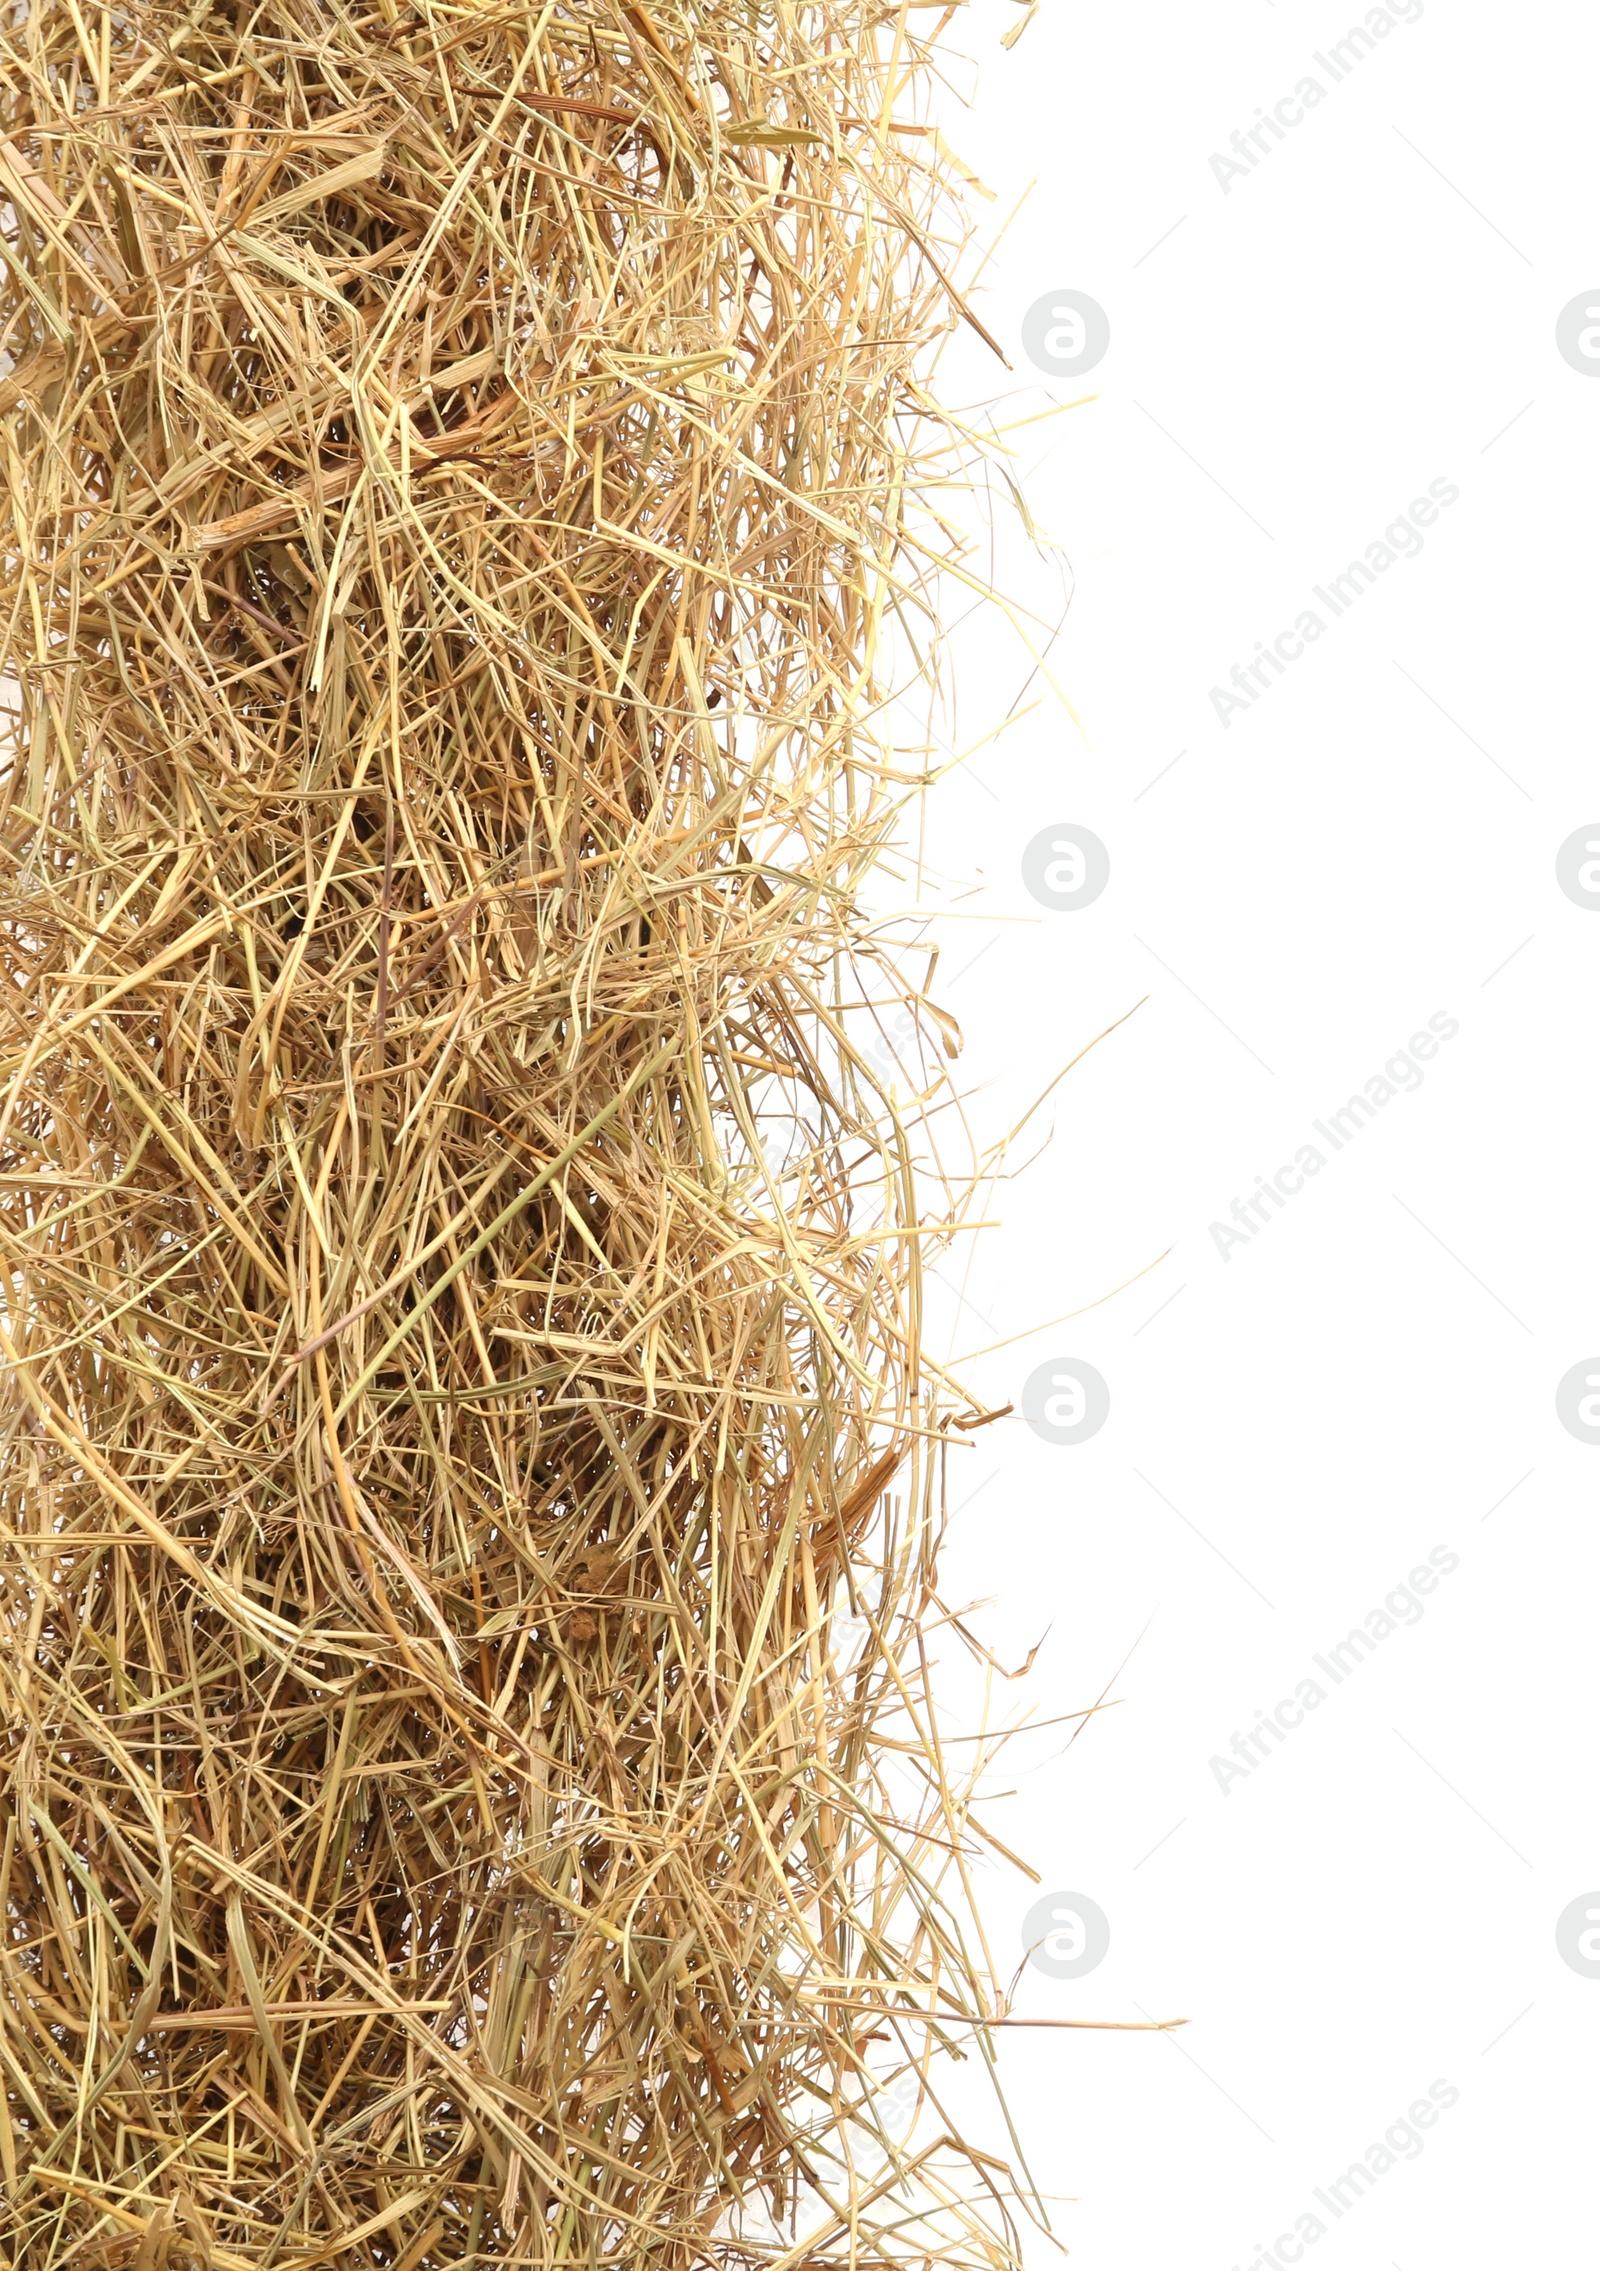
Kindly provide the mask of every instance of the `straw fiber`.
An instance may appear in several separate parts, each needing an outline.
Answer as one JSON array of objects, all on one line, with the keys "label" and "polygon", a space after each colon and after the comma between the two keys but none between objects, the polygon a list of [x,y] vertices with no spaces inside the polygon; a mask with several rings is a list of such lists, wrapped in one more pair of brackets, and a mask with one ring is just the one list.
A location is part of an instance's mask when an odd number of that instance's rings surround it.
[{"label": "straw fiber", "polygon": [[967,1794],[940,1767],[923,1652],[953,1401],[920,1357],[923,1150],[863,1057],[861,997],[903,998],[857,901],[918,772],[888,747],[889,680],[917,646],[937,544],[922,495],[946,445],[918,386],[926,348],[952,322],[959,228],[923,109],[930,16],[837,0],[371,0],[17,0],[0,35],[0,431],[6,447],[0,653],[17,705],[0,795],[0,1591],[3,2230],[12,2271],[821,2264],[1009,2260],[1003,2174],[949,2141],[941,2113],[883,2122],[881,2084],[946,2041],[983,2061],[993,2004],[963,1916]]}]

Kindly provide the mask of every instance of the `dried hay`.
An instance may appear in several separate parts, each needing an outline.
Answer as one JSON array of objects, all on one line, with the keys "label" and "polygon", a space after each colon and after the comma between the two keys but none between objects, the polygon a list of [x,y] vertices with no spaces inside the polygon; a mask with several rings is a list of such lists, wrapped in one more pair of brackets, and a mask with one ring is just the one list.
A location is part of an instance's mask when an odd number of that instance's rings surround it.
[{"label": "dried hay", "polygon": [[863,2146],[887,2057],[986,2044],[996,2002],[961,1922],[967,1797],[941,1767],[923,1656],[951,1401],[922,1359],[915,1145],[851,1038],[866,940],[855,897],[907,794],[881,728],[889,657],[930,570],[910,501],[937,445],[913,374],[953,312],[943,181],[916,126],[922,19],[849,0],[507,0],[197,0],[192,8],[19,0],[0,43],[6,518],[1,665],[21,687],[3,807],[0,1412],[4,2169],[15,2268],[798,2264],[1010,2260],[1003,2176],[952,2144]]}]

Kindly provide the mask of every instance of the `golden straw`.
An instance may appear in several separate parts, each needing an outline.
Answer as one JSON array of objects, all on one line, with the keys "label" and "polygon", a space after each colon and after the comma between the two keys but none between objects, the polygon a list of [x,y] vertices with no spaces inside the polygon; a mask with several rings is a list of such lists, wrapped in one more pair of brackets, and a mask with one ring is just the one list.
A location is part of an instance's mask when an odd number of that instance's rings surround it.
[{"label": "golden straw", "polygon": [[0,40],[5,670],[18,704],[0,795],[0,1185],[3,2230],[11,2270],[434,2271],[465,2265],[1008,2264],[1007,2180],[928,2103],[913,2133],[879,2115],[896,2071],[924,2098],[940,2044],[984,2062],[999,2010],[963,1898],[970,1784],[941,1767],[924,1656],[951,1400],[919,1355],[921,1148],[859,1052],[862,996],[905,998],[856,904],[908,788],[883,722],[904,657],[932,652],[915,498],[942,442],[915,374],[951,323],[959,224],[921,108],[929,18],[850,0],[371,0],[24,0]]}]

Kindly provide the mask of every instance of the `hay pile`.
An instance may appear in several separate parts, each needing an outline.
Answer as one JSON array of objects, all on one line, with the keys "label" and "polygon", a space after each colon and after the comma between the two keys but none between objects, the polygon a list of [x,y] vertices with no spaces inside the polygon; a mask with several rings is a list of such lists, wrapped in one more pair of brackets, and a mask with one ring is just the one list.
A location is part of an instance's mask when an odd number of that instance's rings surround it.
[{"label": "hay pile", "polygon": [[914,1148],[851,1039],[856,892],[906,792],[879,734],[887,619],[907,623],[926,564],[907,518],[923,430],[914,366],[953,316],[914,16],[848,0],[194,0],[22,0],[0,42],[5,508],[1,661],[20,704],[0,798],[1,1695],[4,1702],[0,2062],[9,2263],[169,2270],[1007,2259],[997,2179],[937,2139],[860,2152],[883,2074],[993,2007],[957,1922],[966,1799],[940,1768],[920,1655],[949,1414],[921,1360]]}]

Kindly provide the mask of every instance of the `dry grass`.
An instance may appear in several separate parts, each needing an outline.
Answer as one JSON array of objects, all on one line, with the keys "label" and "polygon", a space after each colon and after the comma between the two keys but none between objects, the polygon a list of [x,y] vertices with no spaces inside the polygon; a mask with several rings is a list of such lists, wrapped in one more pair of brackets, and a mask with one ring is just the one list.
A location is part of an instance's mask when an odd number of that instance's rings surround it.
[{"label": "dry grass", "polygon": [[[880,731],[887,665],[929,566],[910,506],[927,431],[914,371],[953,313],[941,188],[916,125],[925,17],[846,1],[200,0],[191,8],[25,0],[0,41],[6,483],[1,664],[21,687],[13,760],[0,785],[0,1267],[3,2152],[14,2268],[821,2264],[1010,2260],[1003,2177],[922,2122],[914,2149],[860,2150],[884,2062],[986,2043],[994,2002],[961,1920],[967,1795],[941,1768],[924,1658],[950,1402],[918,1355],[921,1267],[914,1140],[857,1055],[861,884],[907,791]],[[853,1662],[836,1627],[875,1603]]]}]

